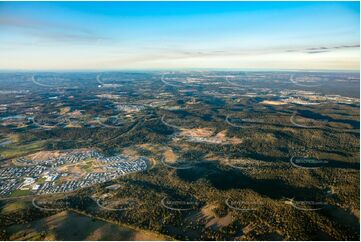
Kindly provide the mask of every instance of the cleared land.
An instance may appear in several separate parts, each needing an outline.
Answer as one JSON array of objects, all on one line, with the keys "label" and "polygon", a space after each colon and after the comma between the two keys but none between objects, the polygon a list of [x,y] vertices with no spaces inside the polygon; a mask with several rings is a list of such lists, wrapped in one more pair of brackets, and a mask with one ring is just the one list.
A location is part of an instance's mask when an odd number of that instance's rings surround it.
[{"label": "cleared land", "polygon": [[7,230],[13,235],[9,238],[12,240],[85,240],[113,240],[111,241],[120,240],[164,240],[165,238],[156,234],[151,232],[132,229],[127,227],[123,227],[115,224],[109,223],[73,212],[63,211],[55,215],[26,224],[10,226]]}]

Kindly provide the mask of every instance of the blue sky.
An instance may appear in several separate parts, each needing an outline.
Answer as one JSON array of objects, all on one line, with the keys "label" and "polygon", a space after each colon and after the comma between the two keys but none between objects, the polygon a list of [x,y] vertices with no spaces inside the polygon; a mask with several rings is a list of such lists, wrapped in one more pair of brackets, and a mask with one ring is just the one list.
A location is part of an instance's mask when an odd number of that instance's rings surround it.
[{"label": "blue sky", "polygon": [[51,70],[181,69],[196,68],[267,69],[312,69],[335,70],[359,70],[360,7],[358,2],[33,2],[0,2],[0,69]]}]

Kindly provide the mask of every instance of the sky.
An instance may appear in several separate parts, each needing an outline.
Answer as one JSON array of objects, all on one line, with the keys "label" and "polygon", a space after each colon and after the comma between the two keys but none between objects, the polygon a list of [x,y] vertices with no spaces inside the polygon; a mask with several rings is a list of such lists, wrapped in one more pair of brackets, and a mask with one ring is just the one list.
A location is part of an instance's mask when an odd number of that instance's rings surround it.
[{"label": "sky", "polygon": [[0,2],[0,70],[121,70],[206,69],[272,70],[359,70],[360,45],[360,2]]}]

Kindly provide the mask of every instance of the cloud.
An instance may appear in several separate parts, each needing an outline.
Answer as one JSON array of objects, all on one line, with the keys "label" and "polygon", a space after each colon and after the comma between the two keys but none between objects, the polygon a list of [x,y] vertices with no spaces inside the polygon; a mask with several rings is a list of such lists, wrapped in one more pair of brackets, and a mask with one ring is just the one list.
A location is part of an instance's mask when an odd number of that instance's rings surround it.
[{"label": "cloud", "polygon": [[169,45],[170,46],[156,47],[140,47],[135,50],[130,51],[129,49],[118,50],[114,50],[105,55],[102,64],[108,64],[112,65],[114,64],[125,65],[139,63],[146,64],[150,62],[165,62],[169,61],[173,62],[180,61],[180,62],[187,61],[202,61],[205,59],[210,60],[214,60],[218,59],[223,60],[239,58],[266,58],[271,57],[274,55],[283,55],[287,53],[294,53],[319,54],[332,51],[338,49],[356,48],[360,45],[344,45],[327,47],[323,46],[319,47],[301,47],[293,49],[288,49],[284,47],[278,47],[266,48],[252,49],[229,47],[225,47],[222,49],[213,49],[209,48],[199,49],[200,48],[195,49],[185,48],[181,46]]},{"label": "cloud", "polygon": [[325,47],[324,46],[318,47],[314,47],[303,49],[292,49],[284,51],[286,52],[298,52],[310,54],[314,54],[321,53],[330,52],[334,50],[347,49],[354,48],[358,48],[361,46],[358,44],[354,44],[356,45],[344,45]]},{"label": "cloud", "polygon": [[282,47],[278,47],[262,49],[247,49],[227,48],[220,50],[182,50],[181,48],[175,49],[175,48],[167,50],[169,54],[170,52],[170,56],[176,59],[195,58],[200,57],[213,57],[236,56],[257,56],[271,54],[281,54],[286,52],[295,53],[317,54],[321,53],[330,52],[336,50],[345,49],[358,48],[360,47],[359,43],[354,45],[344,45],[325,47],[326,46],[316,47],[303,48],[291,49],[287,49]]},{"label": "cloud", "polygon": [[327,50],[310,50],[312,51],[308,51],[304,53],[312,54],[316,54],[320,53],[331,52]]},{"label": "cloud", "polygon": [[31,18],[20,16],[13,17],[15,16],[0,15],[0,28],[4,28],[19,32],[23,34],[31,36],[47,42],[95,42],[105,39],[89,29],[73,25],[54,22]]}]

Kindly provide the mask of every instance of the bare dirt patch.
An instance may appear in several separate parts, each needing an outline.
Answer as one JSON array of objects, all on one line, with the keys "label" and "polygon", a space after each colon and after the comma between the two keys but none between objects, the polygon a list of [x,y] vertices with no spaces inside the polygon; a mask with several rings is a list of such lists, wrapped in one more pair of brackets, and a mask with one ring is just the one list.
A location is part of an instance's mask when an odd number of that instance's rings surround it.
[{"label": "bare dirt patch", "polygon": [[209,128],[202,128],[197,129],[189,129],[187,130],[183,129],[181,133],[178,135],[181,136],[186,137],[187,140],[191,142],[201,143],[222,144],[238,144],[242,143],[242,140],[238,138],[234,137],[227,137],[227,130],[224,130],[216,134],[215,135],[213,130]]},{"label": "bare dirt patch", "polygon": [[63,115],[69,112],[71,109],[70,107],[62,107],[60,110],[60,114]]},{"label": "bare dirt patch", "polygon": [[62,155],[63,154],[59,151],[41,151],[37,152],[26,157],[32,160],[46,160],[54,158],[56,158]]},{"label": "bare dirt patch", "polygon": [[162,146],[157,144],[145,143],[146,144],[141,144],[138,146],[149,151],[153,153],[154,154],[158,154],[164,152],[165,148],[166,150],[167,148],[166,146]]},{"label": "bare dirt patch", "polygon": [[214,131],[213,129],[209,128],[197,128],[193,129],[182,129],[182,130],[180,134],[182,136],[201,137],[209,137],[213,135]]},{"label": "bare dirt patch", "polygon": [[124,150],[123,148],[122,154],[123,154],[130,157],[134,157],[135,158],[140,156],[137,150],[133,148],[125,148]]},{"label": "bare dirt patch", "polygon": [[168,162],[174,163],[177,159],[178,158],[176,154],[170,149],[164,152],[165,161]]},{"label": "bare dirt patch", "polygon": [[270,105],[274,105],[278,106],[279,105],[283,105],[287,104],[287,102],[279,101],[275,101],[265,100],[260,103],[262,104]]},{"label": "bare dirt patch", "polygon": [[222,217],[218,216],[213,210],[217,208],[217,205],[213,204],[208,204],[202,208],[200,212],[197,212],[186,219],[193,221],[194,223],[198,223],[202,224],[207,228],[211,228],[215,230],[225,227],[229,225],[233,222],[233,218],[231,212],[230,212],[226,215]]},{"label": "bare dirt patch", "polygon": [[78,117],[82,115],[81,111],[79,110],[75,110],[72,112],[68,113],[69,116],[74,117]]},{"label": "bare dirt patch", "polygon": [[69,154],[72,154],[82,152],[90,151],[92,149],[83,148],[81,149],[76,149],[64,151],[58,151],[60,150],[54,151],[39,151],[35,153],[31,154],[25,157],[28,159],[36,161],[39,160],[45,160],[49,159],[56,158]]}]

